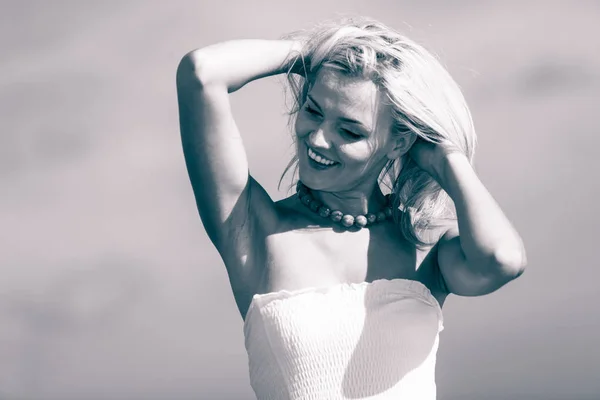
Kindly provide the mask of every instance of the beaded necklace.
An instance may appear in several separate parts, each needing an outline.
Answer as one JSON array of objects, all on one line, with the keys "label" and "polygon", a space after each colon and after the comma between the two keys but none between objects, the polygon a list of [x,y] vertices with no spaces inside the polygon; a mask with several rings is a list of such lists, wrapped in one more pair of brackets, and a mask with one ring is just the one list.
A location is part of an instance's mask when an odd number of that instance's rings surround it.
[{"label": "beaded necklace", "polygon": [[301,181],[298,181],[296,189],[300,201],[310,210],[324,218],[329,218],[332,222],[341,223],[344,227],[349,228],[353,226],[360,228],[387,220],[392,217],[392,208],[390,204],[390,196],[386,194],[387,203],[382,210],[377,213],[369,213],[365,215],[360,215],[354,216],[349,214],[345,214],[339,210],[332,210],[322,203],[313,197],[309,188],[304,185]]}]

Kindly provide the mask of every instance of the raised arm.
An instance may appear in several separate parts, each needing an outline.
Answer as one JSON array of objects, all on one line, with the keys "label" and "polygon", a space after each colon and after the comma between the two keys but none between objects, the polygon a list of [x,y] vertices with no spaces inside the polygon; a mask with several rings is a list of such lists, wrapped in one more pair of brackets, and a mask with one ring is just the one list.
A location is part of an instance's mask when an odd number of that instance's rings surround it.
[{"label": "raised arm", "polygon": [[437,244],[437,261],[447,292],[465,296],[478,296],[490,293],[518,277],[524,272],[527,262],[524,245],[520,236],[494,199],[476,175],[468,159],[449,143],[434,144],[418,140],[411,150],[411,157],[425,170],[432,175],[452,199],[455,204],[458,220],[456,225],[449,227]]},{"label": "raised arm", "polygon": [[184,56],[178,67],[176,77],[181,135],[185,159],[200,216],[211,240],[222,254],[231,244],[227,240],[240,235],[240,230],[250,225],[248,219],[260,214],[261,220],[275,218],[273,204],[269,196],[249,175],[247,159],[241,137],[232,115],[228,95],[253,80],[275,74],[286,72],[288,59],[297,46],[295,42],[274,40],[241,40],[221,43],[192,51]]}]

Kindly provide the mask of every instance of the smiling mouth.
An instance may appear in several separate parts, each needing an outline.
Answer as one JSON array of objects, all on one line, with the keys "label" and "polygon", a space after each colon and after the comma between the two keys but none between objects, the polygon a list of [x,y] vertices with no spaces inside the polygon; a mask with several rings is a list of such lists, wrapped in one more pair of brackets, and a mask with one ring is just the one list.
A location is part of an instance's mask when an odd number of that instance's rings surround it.
[{"label": "smiling mouth", "polygon": [[338,164],[338,163],[323,156],[317,153],[309,147],[307,145],[307,153],[309,158],[316,163],[320,165],[325,167],[332,166]]}]

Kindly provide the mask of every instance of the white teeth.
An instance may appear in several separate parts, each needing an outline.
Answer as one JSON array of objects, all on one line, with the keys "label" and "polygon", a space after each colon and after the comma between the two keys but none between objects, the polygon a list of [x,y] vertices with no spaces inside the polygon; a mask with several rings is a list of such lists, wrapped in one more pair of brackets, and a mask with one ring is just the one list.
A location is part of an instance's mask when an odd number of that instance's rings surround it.
[{"label": "white teeth", "polygon": [[308,152],[309,157],[315,161],[324,165],[330,165],[334,164],[334,161],[329,160],[322,157],[318,155],[313,151],[312,151],[309,147]]}]

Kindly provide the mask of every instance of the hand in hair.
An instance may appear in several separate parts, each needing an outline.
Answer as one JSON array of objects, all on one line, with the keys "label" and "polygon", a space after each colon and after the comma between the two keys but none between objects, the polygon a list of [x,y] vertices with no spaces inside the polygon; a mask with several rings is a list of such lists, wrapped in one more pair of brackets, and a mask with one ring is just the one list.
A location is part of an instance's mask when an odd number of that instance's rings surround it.
[{"label": "hand in hair", "polygon": [[437,143],[418,138],[409,151],[410,157],[415,161],[418,166],[429,174],[443,187],[442,177],[444,176],[444,169],[447,159],[451,156],[460,156],[467,158],[459,148],[448,140],[443,140]]},{"label": "hand in hair", "polygon": [[310,61],[305,57],[304,50],[305,42],[301,40],[291,38],[287,40],[281,40],[281,42],[286,42],[291,46],[289,52],[288,56],[284,62],[282,66],[282,70],[281,72],[299,75],[305,77],[308,71],[309,67],[306,63]]}]

